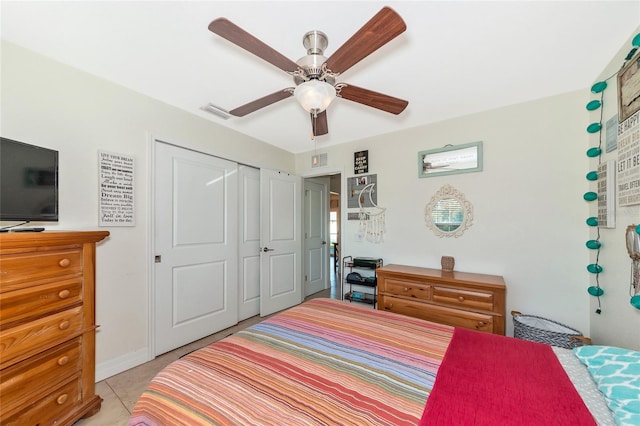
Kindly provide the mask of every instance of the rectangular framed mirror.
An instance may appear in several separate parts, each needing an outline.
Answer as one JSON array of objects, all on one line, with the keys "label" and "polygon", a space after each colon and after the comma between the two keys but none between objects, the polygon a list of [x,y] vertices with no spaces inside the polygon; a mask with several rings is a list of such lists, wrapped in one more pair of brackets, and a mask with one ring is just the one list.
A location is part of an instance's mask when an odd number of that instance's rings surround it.
[{"label": "rectangular framed mirror", "polygon": [[447,145],[441,148],[422,151],[418,152],[418,169],[420,178],[482,171],[482,141],[458,145]]}]

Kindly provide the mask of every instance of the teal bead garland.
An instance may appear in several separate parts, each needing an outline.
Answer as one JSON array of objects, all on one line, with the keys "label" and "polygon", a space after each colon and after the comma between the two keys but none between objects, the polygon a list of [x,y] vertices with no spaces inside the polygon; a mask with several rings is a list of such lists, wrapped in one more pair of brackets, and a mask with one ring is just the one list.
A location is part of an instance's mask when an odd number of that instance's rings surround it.
[{"label": "teal bead garland", "polygon": [[[598,307],[596,310],[597,315],[601,313],[600,298],[605,292],[599,286],[598,278],[603,269],[597,262],[601,245],[599,240],[600,234],[598,229],[598,238],[587,241],[586,246],[588,249],[597,251],[596,258],[596,263],[587,265],[587,270],[595,276],[596,285],[589,286],[587,290],[590,295],[598,298]],[[592,93],[600,93],[600,100],[591,100],[586,106],[587,111],[595,111],[602,107],[602,93],[607,87],[607,81],[601,81],[594,84],[591,88]],[[599,157],[602,153],[602,138],[600,135],[600,143],[598,147],[592,147],[588,149],[586,153],[587,157],[592,158]],[[599,121],[587,125],[586,131],[590,134],[599,133],[602,129],[602,125]],[[597,192],[589,191],[582,196],[587,201],[595,201],[598,197]],[[586,219],[586,224],[591,227],[598,227],[598,217],[590,217]],[[587,173],[586,178],[589,181],[597,181],[598,177],[597,171],[594,170]]]},{"label": "teal bead garland", "polygon": [[590,249],[598,249],[601,247],[601,243],[597,240],[590,240],[586,242],[586,247]]},{"label": "teal bead garland", "polygon": [[590,264],[587,266],[587,270],[591,273],[594,274],[598,274],[602,272],[603,270],[602,266],[596,263],[594,264]]},{"label": "teal bead garland", "polygon": [[597,147],[592,147],[586,153],[588,157],[592,158],[601,155],[601,149]]},{"label": "teal bead garland", "polygon": [[603,295],[604,293],[604,291],[599,287],[595,286],[592,286],[588,287],[588,292],[590,295],[598,297]]},{"label": "teal bead garland", "polygon": [[591,92],[594,93],[599,93],[606,89],[607,85],[606,81],[602,81],[595,83],[591,88]]},{"label": "teal bead garland", "polygon": [[596,110],[601,107],[602,103],[598,100],[592,100],[586,105],[586,109],[589,111],[593,111]]},{"label": "teal bead garland", "polygon": [[591,123],[587,128],[587,132],[590,133],[596,133],[600,131],[602,127],[601,123]]}]

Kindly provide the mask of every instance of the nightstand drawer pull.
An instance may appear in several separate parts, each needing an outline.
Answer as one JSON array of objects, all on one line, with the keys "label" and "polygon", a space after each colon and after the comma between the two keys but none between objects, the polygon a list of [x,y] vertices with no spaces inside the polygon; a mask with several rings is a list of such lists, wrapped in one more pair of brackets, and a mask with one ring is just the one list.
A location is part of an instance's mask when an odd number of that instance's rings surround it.
[{"label": "nightstand drawer pull", "polygon": [[409,288],[408,287],[404,287],[403,291],[404,289],[404,293],[405,292],[409,291]]},{"label": "nightstand drawer pull", "polygon": [[58,263],[59,266],[63,268],[70,266],[71,262],[72,261],[68,258],[62,258]]},{"label": "nightstand drawer pull", "polygon": [[70,291],[67,289],[63,289],[65,290],[61,290],[58,294],[58,297],[61,299],[65,299],[69,297],[70,295]]},{"label": "nightstand drawer pull", "polygon": [[463,296],[459,296],[458,299],[459,302],[464,302],[465,298]]},{"label": "nightstand drawer pull", "polygon": [[56,400],[57,404],[60,405],[64,404],[67,400],[68,398],[68,394],[61,394]]},{"label": "nightstand drawer pull", "polygon": [[64,330],[68,329],[70,325],[70,321],[66,320],[64,321],[63,321],[59,324],[59,328],[60,330]]},{"label": "nightstand drawer pull", "polygon": [[478,328],[481,328],[486,326],[487,324],[486,322],[480,321],[476,324],[478,324]]},{"label": "nightstand drawer pull", "polygon": [[59,366],[63,366],[67,364],[69,361],[69,357],[65,355],[65,356],[60,357],[57,362],[57,363]]}]

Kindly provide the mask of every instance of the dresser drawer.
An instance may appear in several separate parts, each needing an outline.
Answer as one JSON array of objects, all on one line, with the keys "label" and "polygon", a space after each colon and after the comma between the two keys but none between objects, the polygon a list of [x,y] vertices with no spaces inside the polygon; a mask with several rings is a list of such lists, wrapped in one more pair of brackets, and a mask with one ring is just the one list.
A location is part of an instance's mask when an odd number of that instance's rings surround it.
[{"label": "dresser drawer", "polygon": [[34,317],[41,316],[46,313],[58,311],[76,304],[81,303],[82,297],[82,277],[76,277],[69,279],[65,279],[51,283],[3,293],[0,293],[0,325],[30,317]]},{"label": "dresser drawer", "polygon": [[55,385],[67,379],[80,371],[81,365],[81,338],[76,338],[41,354],[0,371],[0,395],[2,395],[2,404],[0,408],[0,417],[6,417],[18,411],[28,403],[46,396]]},{"label": "dresser drawer", "polygon": [[62,250],[51,250],[39,252],[20,253],[4,255],[0,257],[0,284],[2,284],[2,292],[11,289],[11,286],[19,283],[23,283],[50,277],[55,277],[74,274],[81,274],[83,269],[82,252],[81,248],[74,248]]},{"label": "dresser drawer", "polygon": [[435,302],[449,305],[457,307],[461,307],[491,312],[494,306],[494,298],[493,293],[479,292],[438,286],[434,286],[432,300]]},{"label": "dresser drawer", "polygon": [[471,312],[404,299],[383,295],[379,301],[379,309],[397,313],[438,323],[489,332],[494,332],[493,321],[493,316]]},{"label": "dresser drawer", "polygon": [[416,298],[424,300],[428,300],[430,297],[430,285],[408,281],[387,278],[383,280],[383,284],[380,288],[380,291],[390,294],[405,297]]},{"label": "dresser drawer", "polygon": [[14,363],[68,340],[82,331],[83,318],[82,307],[77,307],[36,320],[0,331],[0,368],[4,368]]},{"label": "dresser drawer", "polygon": [[80,403],[81,399],[81,390],[80,377],[77,375],[70,380],[59,387],[52,390],[45,396],[29,405],[21,411],[6,418],[2,417],[0,423],[4,426],[47,425],[59,424],[60,420],[68,417],[73,407]]}]

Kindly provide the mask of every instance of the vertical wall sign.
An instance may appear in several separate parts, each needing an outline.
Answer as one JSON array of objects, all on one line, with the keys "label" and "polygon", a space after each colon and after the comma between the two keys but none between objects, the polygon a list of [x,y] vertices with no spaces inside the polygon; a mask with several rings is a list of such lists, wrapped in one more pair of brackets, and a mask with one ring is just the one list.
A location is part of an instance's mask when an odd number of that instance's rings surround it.
[{"label": "vertical wall sign", "polygon": [[598,195],[598,226],[604,228],[615,228],[615,160],[610,160],[599,165],[597,172],[598,177],[597,181]]},{"label": "vertical wall sign", "polygon": [[134,158],[126,155],[100,151],[99,154],[99,182],[100,186],[99,211],[99,226],[135,226],[134,181],[135,170],[134,163]]},{"label": "vertical wall sign", "polygon": [[628,206],[640,204],[640,111],[637,111],[627,119],[618,125],[618,138],[617,147],[618,151],[617,170],[618,205],[623,206]]},{"label": "vertical wall sign", "polygon": [[354,152],[354,174],[364,174],[368,173],[368,150],[363,151]]}]

